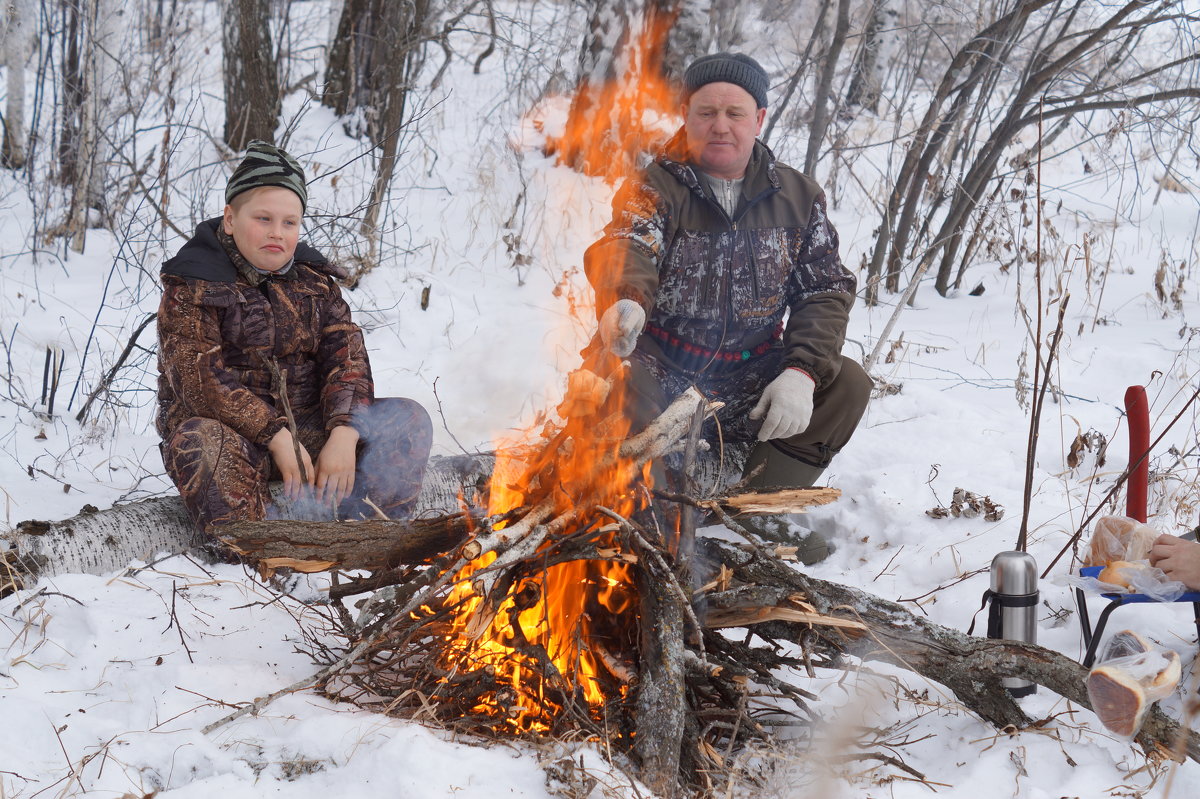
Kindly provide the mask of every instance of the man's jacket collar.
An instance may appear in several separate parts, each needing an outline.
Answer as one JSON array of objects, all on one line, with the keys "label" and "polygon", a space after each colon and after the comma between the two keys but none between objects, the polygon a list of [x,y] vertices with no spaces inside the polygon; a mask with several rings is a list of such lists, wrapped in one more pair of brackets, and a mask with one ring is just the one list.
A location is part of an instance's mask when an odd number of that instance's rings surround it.
[{"label": "man's jacket collar", "polygon": [[[744,196],[751,204],[765,194],[773,193],[781,188],[774,153],[766,144],[756,139],[746,171],[742,190]],[[699,195],[711,200],[698,174],[699,168],[688,158],[685,129],[681,127],[663,147],[655,160],[683,185]]]}]

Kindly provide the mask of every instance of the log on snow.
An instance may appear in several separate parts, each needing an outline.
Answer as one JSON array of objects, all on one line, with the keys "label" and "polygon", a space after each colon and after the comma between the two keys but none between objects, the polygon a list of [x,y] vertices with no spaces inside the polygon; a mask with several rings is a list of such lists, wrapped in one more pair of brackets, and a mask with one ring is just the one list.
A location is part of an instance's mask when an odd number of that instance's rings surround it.
[{"label": "log on snow", "polygon": [[[465,513],[451,515],[402,521],[381,519],[353,521],[249,521],[234,523],[222,529],[221,538],[237,552],[268,567],[285,566],[303,571],[320,571],[331,567],[380,571],[427,561],[454,548],[466,539],[475,522]],[[305,568],[305,562],[315,568]]]},{"label": "log on snow", "polygon": [[[9,541],[13,548],[8,557],[18,574],[31,578],[68,573],[104,574],[124,567],[134,560],[149,561],[158,553],[184,553],[208,540],[191,524],[178,495],[137,501],[100,511],[92,509],[62,521],[27,521],[19,523],[14,530],[0,537]],[[430,459],[415,513],[417,517],[448,514],[458,510],[460,494],[469,502],[475,497],[480,481],[487,481],[495,459],[487,453],[473,456],[438,456]]]},{"label": "log on snow", "polygon": [[[1002,678],[1012,676],[1030,680],[1091,711],[1085,685],[1087,669],[1064,655],[1038,646],[1015,641],[970,636],[919,617],[898,604],[854,588],[809,577],[776,560],[707,537],[697,541],[697,553],[711,564],[722,564],[732,570],[734,579],[748,585],[777,588],[799,595],[820,614],[866,624],[866,634],[855,632],[841,636],[840,646],[846,652],[866,660],[884,661],[947,686],[965,706],[998,728],[1025,728],[1031,721],[1002,686]],[[1137,739],[1146,752],[1179,751],[1200,763],[1200,735],[1186,729],[1155,706],[1147,715]],[[769,623],[762,631],[773,638],[797,640],[801,626]]]},{"label": "log on snow", "polygon": [[[178,495],[131,502],[103,510],[87,508],[76,516],[60,521],[23,521],[8,533],[0,533],[0,555],[25,581],[66,573],[104,574],[126,567],[131,561],[149,561],[157,554],[189,551],[207,540],[189,521]],[[489,479],[495,461],[492,453],[431,457],[415,512],[416,518],[450,514],[460,508],[460,497],[469,504],[476,498],[479,487]],[[739,480],[750,445],[727,445],[724,452],[702,451],[697,457],[697,481],[713,495]],[[3,541],[7,541],[12,550],[3,551]]]}]

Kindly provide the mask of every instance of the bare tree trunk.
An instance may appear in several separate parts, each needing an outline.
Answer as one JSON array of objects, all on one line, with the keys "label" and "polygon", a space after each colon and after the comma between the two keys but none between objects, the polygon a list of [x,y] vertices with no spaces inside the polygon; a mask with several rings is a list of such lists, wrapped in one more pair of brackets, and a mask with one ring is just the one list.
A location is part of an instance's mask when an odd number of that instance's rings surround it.
[{"label": "bare tree trunk", "polygon": [[[924,177],[943,144],[947,134],[967,106],[967,102],[989,67],[990,58],[1000,39],[1009,39],[1023,29],[1030,15],[1056,0],[1022,0],[1008,13],[983,29],[958,51],[944,73],[922,121],[916,130],[888,200],[868,267],[866,297],[868,304],[875,303],[885,258],[889,263],[889,282],[898,290],[900,260],[915,216]],[[943,106],[954,97],[950,110],[943,113]]]},{"label": "bare tree trunk", "polygon": [[789,80],[783,96],[776,104],[771,114],[761,137],[764,142],[769,142],[773,130],[784,113],[810,62],[810,57],[815,45],[823,35],[826,16],[833,0],[821,0],[820,10],[804,50],[798,60],[797,66]]},{"label": "bare tree trunk", "polygon": [[[715,42],[717,52],[725,52],[736,49],[745,42],[745,38],[742,29],[742,22],[744,5],[736,0],[713,0],[710,9],[710,41]],[[698,56],[707,52],[707,47],[695,50],[693,55]]]},{"label": "bare tree trunk", "polygon": [[[968,216],[974,211],[982,197],[1004,151],[1022,129],[1037,122],[1041,113],[1036,101],[1063,71],[1076,67],[1079,58],[1106,39],[1110,32],[1123,31],[1120,36],[1132,35],[1129,31],[1147,28],[1159,19],[1154,12],[1138,20],[1132,17],[1146,6],[1137,0],[1132,0],[1116,10],[1098,26],[1082,33],[1065,25],[1046,47],[1037,51],[1003,118],[992,130],[985,143],[975,156],[965,176],[956,186],[947,213],[930,249],[922,260],[941,256],[935,287],[942,296],[950,290],[950,280]],[[1054,98],[1063,105],[1051,110],[1055,116],[1071,116],[1085,103],[1075,104],[1076,97]],[[1120,107],[1157,101],[1159,92],[1141,97],[1109,101]],[[1172,90],[1179,96],[1200,97],[1200,86],[1193,85]],[[1095,81],[1089,81],[1083,94],[1108,94],[1108,89],[1095,89]],[[1051,55],[1054,49],[1065,41],[1073,46],[1058,56]],[[1200,56],[1193,51],[1184,61],[1200,62]],[[1128,81],[1120,79],[1123,88]]]},{"label": "bare tree trunk", "polygon": [[256,139],[273,142],[281,111],[281,103],[278,70],[271,39],[270,24],[272,4],[270,0],[222,0],[222,19],[223,73],[225,96],[225,116],[224,141],[235,151],[244,150],[249,141]]},{"label": "bare tree trunk", "polygon": [[28,0],[9,0],[3,38],[4,59],[7,75],[7,103],[3,123],[3,142],[0,146],[0,163],[9,168],[18,169],[24,166],[27,158],[25,125],[25,72],[31,37],[32,23]]},{"label": "bare tree trunk", "polygon": [[839,0],[835,26],[818,85],[815,92],[815,98],[805,161],[804,172],[811,175],[815,169],[830,117],[828,103],[832,90],[832,84],[837,65],[849,28],[849,0]]},{"label": "bare tree trunk", "polygon": [[[669,28],[665,47],[661,57],[661,68],[663,76],[673,83],[681,82],[683,73],[690,62],[707,51],[714,34],[714,20],[706,11],[703,3],[692,0],[654,0],[650,5],[653,15]],[[712,12],[722,11],[721,30],[728,35],[740,35],[736,29],[738,22],[738,5],[727,0],[716,0],[711,7]]]},{"label": "bare tree trunk", "polygon": [[370,84],[374,98],[373,108],[368,118],[368,134],[379,149],[378,163],[369,201],[361,227],[362,232],[374,241],[380,216],[394,172],[409,93],[423,63],[422,45],[430,11],[429,0],[408,0],[402,3],[385,0],[383,10],[384,15],[382,29],[384,40],[379,43],[377,52],[382,56],[379,69],[373,76]]},{"label": "bare tree trunk", "polygon": [[61,86],[62,95],[59,113],[57,153],[57,178],[60,183],[67,184],[74,175],[79,142],[80,119],[82,115],[84,84],[81,56],[83,40],[86,34],[84,24],[86,0],[62,0],[61,69],[62,73]]},{"label": "bare tree trunk", "polygon": [[322,103],[342,117],[358,107],[368,105],[370,99],[365,76],[371,72],[371,57],[375,43],[374,26],[378,24],[377,5],[370,0],[344,0],[335,34],[330,47]]},{"label": "bare tree trunk", "polygon": [[577,85],[568,114],[565,135],[548,143],[548,152],[555,152],[561,162],[587,174],[619,178],[635,169],[639,156],[656,146],[657,132],[643,127],[643,112],[647,110],[673,114],[678,108],[677,95],[669,87],[678,82],[687,63],[697,54],[692,48],[707,47],[707,31],[683,0],[593,0],[586,33],[581,50]]},{"label": "bare tree trunk", "polygon": [[[588,28],[581,47],[576,88],[568,114],[568,130],[584,124],[590,129],[588,149],[597,152],[608,147],[608,142],[596,140],[598,136],[606,137],[613,132],[601,116],[609,110],[602,108],[602,95],[605,86],[612,84],[626,68],[635,21],[640,17],[642,7],[638,0],[593,0],[588,20]],[[563,163],[588,174],[603,173],[602,165],[588,163],[587,153],[576,141],[567,141],[556,153]]]}]

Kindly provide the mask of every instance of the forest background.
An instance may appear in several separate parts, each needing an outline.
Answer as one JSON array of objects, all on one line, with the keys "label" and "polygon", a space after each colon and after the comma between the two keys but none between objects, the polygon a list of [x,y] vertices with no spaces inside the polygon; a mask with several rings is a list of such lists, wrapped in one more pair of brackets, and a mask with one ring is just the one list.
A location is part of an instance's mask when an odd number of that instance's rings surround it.
[{"label": "forest background", "polygon": [[[311,178],[306,238],[353,272],[346,295],[365,330],[380,393],[415,397],[438,416],[437,453],[486,450],[549,414],[594,327],[580,256],[607,220],[615,184],[636,165],[636,146],[679,125],[670,101],[643,95],[647,74],[673,80],[695,54],[728,49],[752,53],[772,77],[764,142],[826,187],[845,262],[860,280],[846,353],[866,364],[879,388],[858,435],[825,477],[845,498],[809,517],[838,547],[813,573],[892,599],[947,626],[965,629],[984,589],[991,557],[1024,537],[1043,569],[1068,549],[1043,581],[1038,640],[1075,658],[1082,652],[1066,576],[1072,538],[1096,509],[1121,512],[1124,494],[1113,490],[1129,457],[1121,401],[1126,385],[1147,385],[1152,410],[1151,525],[1168,533],[1194,528],[1200,508],[1200,423],[1196,406],[1200,151],[1193,131],[1200,116],[1200,7],[1196,3],[1017,0],[996,4],[839,0],[773,2],[392,2],[12,0],[4,8],[0,231],[0,483],[7,529],[28,518],[58,518],[169,493],[153,431],[157,271],[199,221],[219,214],[226,179],[249,138],[271,139],[300,158]],[[469,746],[431,730],[298,694],[216,736],[197,732],[224,708],[286,685],[314,668],[293,646],[300,609],[279,602],[242,570],[174,558],[136,576],[61,573],[0,600],[0,795],[321,795],[353,785],[357,796],[573,795],[547,775],[565,758],[598,780],[596,795],[636,795],[625,776],[586,744]],[[1183,795],[1200,785],[1196,764],[1176,768],[1105,732],[1092,715],[1044,692],[1023,702],[1040,726],[1003,735],[962,709],[941,686],[875,664],[810,678],[826,717],[855,721],[796,732],[776,750],[730,758],[728,789],[735,795],[913,796],[945,791],[990,796]],[[1197,648],[1185,610],[1161,607],[1128,619],[1187,663],[1181,688],[1163,707],[1182,718]],[[1001,520],[930,516],[962,487],[1007,508]],[[1041,435],[1027,480],[1031,418]],[[617,85],[627,104],[611,109],[604,89]],[[320,596],[317,577],[298,593]]]}]

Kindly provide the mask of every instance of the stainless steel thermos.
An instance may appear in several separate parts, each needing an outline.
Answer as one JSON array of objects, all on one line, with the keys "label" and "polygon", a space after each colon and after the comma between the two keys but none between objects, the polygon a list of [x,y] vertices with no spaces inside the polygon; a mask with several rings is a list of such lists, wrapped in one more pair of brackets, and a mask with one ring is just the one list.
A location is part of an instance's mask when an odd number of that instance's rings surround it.
[{"label": "stainless steel thermos", "polygon": [[[991,607],[989,611],[988,637],[1016,640],[1032,644],[1036,642],[1037,605],[1039,601],[1038,580],[1036,561],[1028,553],[1017,551],[1007,551],[996,554],[991,565]],[[1003,678],[1003,685],[1013,697],[1020,697],[1035,693],[1037,687],[1035,683],[1015,677]]]}]

